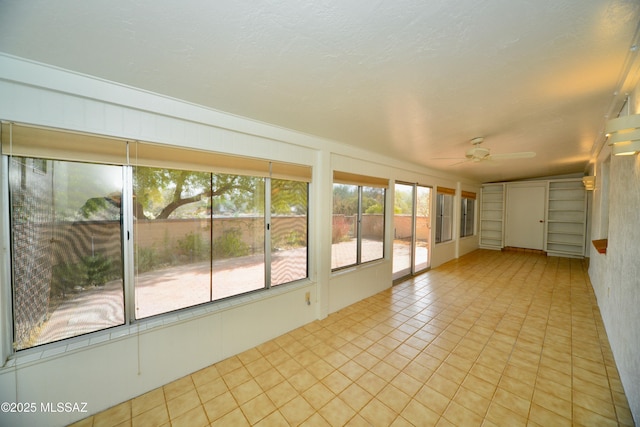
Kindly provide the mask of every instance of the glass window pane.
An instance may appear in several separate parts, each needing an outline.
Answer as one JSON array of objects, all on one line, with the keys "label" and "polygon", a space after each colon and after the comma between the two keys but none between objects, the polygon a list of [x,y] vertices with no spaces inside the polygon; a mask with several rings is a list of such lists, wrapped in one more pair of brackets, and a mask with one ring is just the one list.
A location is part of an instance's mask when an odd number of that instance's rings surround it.
[{"label": "glass window pane", "polygon": [[385,202],[385,190],[382,188],[366,187],[362,187],[362,215],[361,246],[361,262],[366,262],[383,258],[384,256],[384,224]]},{"label": "glass window pane", "polygon": [[473,235],[474,231],[474,211],[475,199],[463,198],[461,201],[461,207],[460,230],[460,236],[464,237]]},{"label": "glass window pane", "polygon": [[460,212],[460,236],[462,237],[466,236],[466,205],[467,199],[462,197],[460,207],[461,207]]},{"label": "glass window pane", "polygon": [[307,278],[307,233],[308,221],[307,217],[308,205],[308,183],[286,180],[272,179],[271,184],[271,283],[272,286]]},{"label": "glass window pane", "polygon": [[265,265],[264,242],[265,229],[264,212],[264,178],[224,174],[214,174],[212,190],[213,228],[213,278],[212,299],[216,300],[263,288],[265,287]]},{"label": "glass window pane", "polygon": [[444,242],[452,240],[452,228],[453,200],[453,196],[448,194],[438,194],[436,201],[436,210],[437,214],[436,219],[436,243]]},{"label": "glass window pane", "polygon": [[357,264],[357,225],[358,203],[358,186],[354,185],[340,184],[333,184],[333,210],[332,233],[332,269]]},{"label": "glass window pane", "polygon": [[19,350],[123,324],[124,316],[121,221],[122,167],[116,166],[16,157],[10,158],[9,175],[10,184],[14,315],[14,340]]},{"label": "glass window pane", "polygon": [[475,199],[467,199],[467,206],[465,230],[465,236],[470,236],[474,234],[475,216]]},{"label": "glass window pane", "polygon": [[209,173],[142,167],[135,167],[134,172],[134,253],[136,277],[135,286],[136,318],[143,318],[211,301],[211,177]]},{"label": "glass window pane", "polygon": [[445,194],[443,198],[442,223],[442,241],[448,241],[452,240],[452,231],[453,225],[452,221],[453,217],[453,196],[451,195]]}]

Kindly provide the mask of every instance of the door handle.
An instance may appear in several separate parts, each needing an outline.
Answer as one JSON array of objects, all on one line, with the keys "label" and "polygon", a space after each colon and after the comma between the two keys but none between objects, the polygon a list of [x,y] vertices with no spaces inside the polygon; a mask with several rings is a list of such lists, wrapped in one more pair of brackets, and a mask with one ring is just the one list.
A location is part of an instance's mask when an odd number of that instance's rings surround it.
[{"label": "door handle", "polygon": [[544,223],[544,220],[539,220],[539,223]]}]

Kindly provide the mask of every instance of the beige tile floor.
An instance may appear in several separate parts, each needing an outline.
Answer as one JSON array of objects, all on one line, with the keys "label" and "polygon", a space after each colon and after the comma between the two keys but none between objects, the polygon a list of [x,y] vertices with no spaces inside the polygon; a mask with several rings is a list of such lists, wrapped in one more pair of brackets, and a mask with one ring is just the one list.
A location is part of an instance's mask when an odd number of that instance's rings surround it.
[{"label": "beige tile floor", "polygon": [[322,426],[570,426],[634,426],[583,260],[547,257],[539,254],[479,250],[407,281],[310,324],[77,423],[76,426],[285,426],[289,425]]}]

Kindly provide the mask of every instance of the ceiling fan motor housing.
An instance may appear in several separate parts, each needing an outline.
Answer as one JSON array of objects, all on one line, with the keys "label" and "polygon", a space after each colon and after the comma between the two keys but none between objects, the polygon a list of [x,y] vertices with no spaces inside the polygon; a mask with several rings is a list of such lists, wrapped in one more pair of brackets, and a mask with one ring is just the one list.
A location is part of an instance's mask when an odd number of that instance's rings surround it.
[{"label": "ceiling fan motor housing", "polygon": [[467,158],[474,161],[480,161],[486,158],[490,155],[490,153],[489,149],[481,147],[476,146],[466,152],[466,158]]}]

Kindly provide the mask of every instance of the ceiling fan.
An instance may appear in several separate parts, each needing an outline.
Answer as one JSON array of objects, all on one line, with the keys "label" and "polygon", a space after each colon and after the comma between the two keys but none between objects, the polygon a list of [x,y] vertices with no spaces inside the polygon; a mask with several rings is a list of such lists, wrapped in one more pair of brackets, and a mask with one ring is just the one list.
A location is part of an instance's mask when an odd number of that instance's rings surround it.
[{"label": "ceiling fan", "polygon": [[460,162],[454,164],[454,165],[468,162],[476,162],[496,160],[522,159],[536,157],[536,152],[518,152],[499,154],[491,154],[489,149],[479,145],[484,141],[484,137],[476,137],[469,142],[474,146],[465,153],[465,158]]}]

